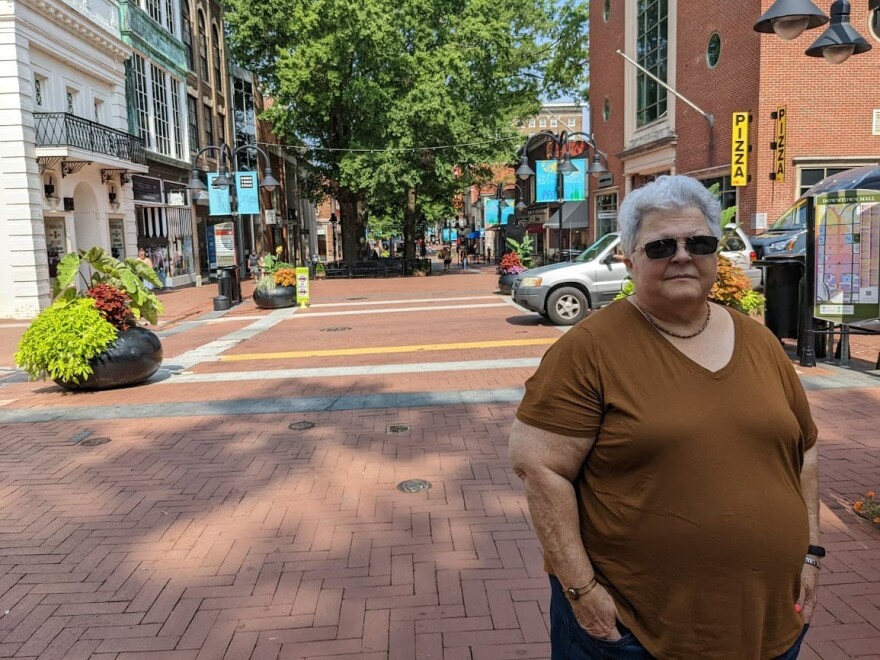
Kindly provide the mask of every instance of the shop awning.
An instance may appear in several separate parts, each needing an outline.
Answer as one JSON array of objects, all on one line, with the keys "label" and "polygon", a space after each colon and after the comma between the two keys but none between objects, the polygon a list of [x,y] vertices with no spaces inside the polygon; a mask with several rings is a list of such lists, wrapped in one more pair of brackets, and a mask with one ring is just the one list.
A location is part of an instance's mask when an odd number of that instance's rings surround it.
[{"label": "shop awning", "polygon": [[564,204],[552,214],[548,222],[544,223],[543,228],[559,229],[559,213],[562,213],[562,230],[575,229],[582,229],[588,227],[589,223],[587,202],[568,202]]},{"label": "shop awning", "polygon": [[480,237],[480,233],[475,231],[471,232],[469,232],[466,236],[466,238],[471,239],[475,239]]}]

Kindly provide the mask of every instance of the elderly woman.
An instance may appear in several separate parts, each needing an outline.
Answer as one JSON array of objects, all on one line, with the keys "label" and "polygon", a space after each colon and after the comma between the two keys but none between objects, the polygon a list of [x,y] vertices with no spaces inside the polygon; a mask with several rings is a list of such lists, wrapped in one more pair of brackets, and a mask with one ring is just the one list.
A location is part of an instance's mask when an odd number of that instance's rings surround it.
[{"label": "elderly woman", "polygon": [[528,504],[551,578],[551,658],[795,658],[815,605],[820,560],[815,429],[802,386],[779,343],[763,326],[734,311],[707,301],[716,273],[720,215],[718,201],[696,180],[681,176],[664,176],[626,196],[618,214],[625,262],[635,284],[635,294],[589,316],[555,343],[529,382],[510,437],[510,458],[526,489]]}]

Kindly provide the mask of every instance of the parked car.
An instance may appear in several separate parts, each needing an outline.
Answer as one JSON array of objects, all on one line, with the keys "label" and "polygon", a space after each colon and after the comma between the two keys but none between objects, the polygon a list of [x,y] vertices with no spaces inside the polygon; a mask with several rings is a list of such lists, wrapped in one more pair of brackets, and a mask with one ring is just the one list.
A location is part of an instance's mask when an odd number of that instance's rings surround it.
[{"label": "parked car", "polygon": [[767,231],[750,239],[758,258],[791,251],[794,247],[792,241],[806,230],[806,201],[807,197],[835,191],[857,189],[880,190],[880,166],[865,166],[850,169],[827,177],[810,188],[784,213],[775,221]]},{"label": "parked car", "polygon": [[[605,235],[570,262],[557,263],[527,270],[516,276],[512,286],[512,296],[514,301],[527,309],[539,313],[558,325],[572,325],[584,318],[589,311],[608,304],[617,296],[628,274],[625,266],[621,259],[620,238],[616,232]],[[761,281],[761,269],[751,268],[752,249],[746,234],[737,225],[727,225],[720,245],[723,249],[721,253],[742,267],[755,285]]]}]

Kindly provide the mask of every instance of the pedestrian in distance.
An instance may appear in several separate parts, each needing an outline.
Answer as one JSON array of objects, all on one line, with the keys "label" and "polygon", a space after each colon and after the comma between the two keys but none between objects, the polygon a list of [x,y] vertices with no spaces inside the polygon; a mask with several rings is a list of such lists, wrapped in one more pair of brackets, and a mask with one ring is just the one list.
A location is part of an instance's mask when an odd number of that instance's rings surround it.
[{"label": "pedestrian in distance", "polygon": [[487,263],[492,263],[492,249],[487,247],[486,252],[486,259]]},{"label": "pedestrian in distance", "polygon": [[249,254],[248,261],[248,269],[252,279],[256,283],[260,276],[260,259],[255,250],[251,250]]},{"label": "pedestrian in distance", "polygon": [[463,245],[459,245],[459,259],[462,270],[466,270],[468,267],[468,258],[469,258],[467,246]]},{"label": "pedestrian in distance", "polygon": [[442,258],[444,266],[444,271],[449,271],[451,266],[452,259],[451,248],[450,246],[446,246],[441,250],[442,254]]},{"label": "pedestrian in distance", "polygon": [[[155,270],[151,258],[147,256],[145,248],[142,247],[138,249],[138,253],[137,260],[140,261],[146,265],[151,269]],[[155,287],[153,283],[145,279],[142,280],[145,288],[152,291]]]},{"label": "pedestrian in distance", "polygon": [[625,263],[634,283],[634,294],[592,314],[555,342],[529,381],[511,433],[509,452],[515,472],[521,476],[551,585],[550,620],[551,658],[708,658],[751,659],[796,658],[816,605],[818,574],[825,551],[819,544],[816,429],[802,385],[781,345],[764,326],[735,311],[707,301],[716,273],[721,208],[700,182],[685,176],[663,176],[626,196],[618,211]]}]

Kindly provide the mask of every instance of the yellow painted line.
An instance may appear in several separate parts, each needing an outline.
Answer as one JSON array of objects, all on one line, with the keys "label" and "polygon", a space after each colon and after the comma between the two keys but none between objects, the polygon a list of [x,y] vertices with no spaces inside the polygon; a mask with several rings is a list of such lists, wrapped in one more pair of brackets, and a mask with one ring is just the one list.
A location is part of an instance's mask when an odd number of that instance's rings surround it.
[{"label": "yellow painted line", "polygon": [[401,353],[475,349],[546,345],[553,344],[557,338],[537,338],[536,339],[504,340],[442,344],[432,344],[355,348],[266,353],[243,354],[220,356],[219,361],[273,360],[290,358],[346,356]]}]

